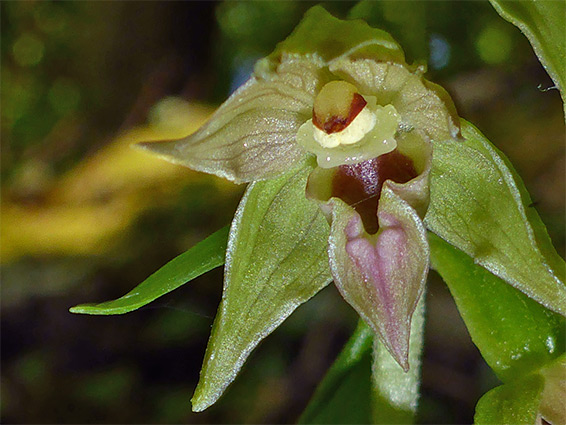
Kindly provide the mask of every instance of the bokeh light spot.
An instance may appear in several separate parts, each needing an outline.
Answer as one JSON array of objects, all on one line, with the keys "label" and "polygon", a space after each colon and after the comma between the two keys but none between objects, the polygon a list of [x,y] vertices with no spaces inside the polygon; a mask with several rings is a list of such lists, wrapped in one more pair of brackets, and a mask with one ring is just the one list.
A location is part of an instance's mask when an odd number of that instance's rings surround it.
[{"label": "bokeh light spot", "polygon": [[490,24],[483,28],[476,41],[476,49],[481,59],[488,64],[498,64],[507,61],[512,51],[512,38],[505,28],[495,24]]},{"label": "bokeh light spot", "polygon": [[235,39],[242,39],[249,38],[253,33],[258,12],[254,5],[246,2],[227,2],[217,9],[217,16],[218,22],[223,32],[229,37]]},{"label": "bokeh light spot", "polygon": [[430,57],[429,62],[432,69],[438,70],[443,68],[447,66],[450,60],[451,56],[451,49],[450,45],[446,39],[442,36],[438,34],[432,34],[429,41]]},{"label": "bokeh light spot", "polygon": [[44,45],[42,41],[34,35],[30,33],[25,33],[16,40],[13,45],[12,48],[13,55],[15,60],[19,65],[24,67],[37,65],[42,60],[44,53]]}]

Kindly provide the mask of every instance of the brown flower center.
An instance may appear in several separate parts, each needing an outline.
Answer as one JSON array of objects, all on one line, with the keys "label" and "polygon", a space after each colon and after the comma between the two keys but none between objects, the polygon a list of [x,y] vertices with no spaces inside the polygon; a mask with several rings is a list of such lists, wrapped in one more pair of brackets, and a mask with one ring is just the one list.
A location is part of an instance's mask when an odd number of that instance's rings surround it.
[{"label": "brown flower center", "polygon": [[370,234],[376,234],[379,228],[377,213],[379,199],[383,184],[387,179],[399,183],[405,183],[418,176],[412,160],[395,149],[391,152],[370,160],[356,164],[339,166],[332,182],[332,196],[338,197],[356,210],[360,216],[366,230]]}]

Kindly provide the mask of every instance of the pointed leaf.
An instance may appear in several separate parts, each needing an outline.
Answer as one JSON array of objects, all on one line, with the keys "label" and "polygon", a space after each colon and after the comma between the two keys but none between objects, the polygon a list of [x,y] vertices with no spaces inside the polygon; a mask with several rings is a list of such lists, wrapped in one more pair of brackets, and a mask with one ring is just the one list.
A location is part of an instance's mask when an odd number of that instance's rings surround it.
[{"label": "pointed leaf", "polygon": [[311,400],[299,419],[298,424],[340,424],[369,423],[371,419],[371,384],[370,380],[371,360],[371,352],[373,333],[361,319],[355,331],[317,388]]},{"label": "pointed leaf", "polygon": [[[491,4],[502,17],[516,26],[526,35],[539,59],[560,91],[563,101],[566,102],[566,2],[560,0],[552,1],[524,0],[520,1],[512,0],[490,0]],[[566,103],[564,106],[566,115]]]},{"label": "pointed leaf", "polygon": [[472,258],[433,234],[429,234],[432,266],[442,277],[448,286],[471,336],[488,364],[504,382],[526,375],[547,365],[564,352],[566,320],[561,316],[548,310],[482,267],[474,263]]},{"label": "pointed leaf", "polygon": [[465,141],[448,141],[434,145],[431,179],[431,203],[425,219],[428,228],[447,241],[473,257],[475,261],[551,310],[566,315],[566,288],[564,284],[564,262],[554,250],[543,225],[535,211],[521,181],[502,154],[472,125],[462,120],[462,131]]},{"label": "pointed leaf", "polygon": [[371,27],[365,22],[361,20],[341,20],[333,16],[321,6],[314,6],[306,12],[302,20],[289,37],[277,45],[276,49],[266,59],[272,63],[277,63],[281,55],[285,53],[306,54],[315,54],[325,62],[328,62],[343,55],[370,57],[377,60],[405,63],[403,51],[394,39],[385,31]]},{"label": "pointed leaf", "polygon": [[424,309],[425,301],[423,295],[419,302],[412,319],[409,347],[409,362],[410,368],[407,373],[402,369],[386,348],[378,339],[374,339],[372,378],[373,399],[372,401],[373,423],[384,424],[405,424],[414,423],[419,395],[421,357],[424,338]]},{"label": "pointed leaf", "polygon": [[224,292],[208,345],[199,383],[192,400],[194,411],[201,411],[213,404],[232,381],[251,351],[301,304],[309,299],[330,282],[327,251],[328,225],[315,203],[305,199],[305,188],[307,177],[313,167],[307,165],[288,173],[277,179],[252,183],[248,188],[237,211],[231,228],[226,259]]},{"label": "pointed leaf", "polygon": [[172,260],[149,277],[131,291],[118,299],[97,304],[82,304],[71,308],[69,312],[81,314],[102,315],[124,314],[139,308],[170,292],[206,272],[224,264],[228,235],[228,226],[216,232],[187,251]]},{"label": "pointed leaf", "polygon": [[423,290],[428,268],[428,246],[422,222],[413,208],[393,191],[391,181],[386,181],[382,190],[378,209],[379,231],[376,235],[368,235],[365,231],[361,218],[357,212],[338,198],[332,198],[330,202],[332,209],[332,223],[329,245],[330,264],[335,283],[344,298],[376,333],[396,360],[407,371],[409,367],[408,360],[409,338],[411,317]]},{"label": "pointed leaf", "polygon": [[475,425],[499,425],[503,424],[526,425],[535,425],[536,422],[543,389],[543,379],[538,375],[533,375],[526,378],[494,388],[485,394],[478,402],[474,419]]},{"label": "pointed leaf", "polygon": [[254,76],[234,93],[213,115],[205,125],[195,133],[183,139],[172,141],[143,143],[137,146],[150,151],[168,161],[186,166],[193,169],[217,175],[235,182],[247,182],[269,178],[280,175],[304,156],[304,152],[294,142],[298,127],[311,117],[314,98],[321,76],[320,65],[314,60],[303,57],[286,57],[278,66],[275,73],[265,73]]}]

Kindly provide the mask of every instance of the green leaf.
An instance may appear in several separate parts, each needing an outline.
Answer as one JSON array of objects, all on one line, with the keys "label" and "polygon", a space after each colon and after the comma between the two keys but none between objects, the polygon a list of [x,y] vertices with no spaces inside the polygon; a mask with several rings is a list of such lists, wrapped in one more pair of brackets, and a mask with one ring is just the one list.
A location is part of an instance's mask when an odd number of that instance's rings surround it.
[{"label": "green leaf", "polygon": [[374,342],[372,377],[373,401],[372,405],[373,417],[373,423],[382,424],[405,424],[414,423],[419,394],[421,355],[424,337],[424,312],[425,298],[423,294],[418,304],[412,319],[409,346],[409,371],[405,373],[383,344],[376,338]]},{"label": "green leaf", "polygon": [[232,381],[251,351],[301,304],[309,299],[330,282],[327,250],[329,227],[316,204],[306,199],[305,188],[308,175],[312,169],[312,165],[304,165],[276,179],[256,182],[249,186],[234,217],[227,250],[224,290],[221,304],[216,317],[207,349],[199,383],[192,400],[194,411],[201,411],[213,404]]},{"label": "green leaf", "polygon": [[82,304],[71,308],[69,312],[82,314],[103,315],[123,314],[137,309],[174,290],[193,279],[215,268],[224,264],[228,235],[228,227],[224,227],[182,254],[172,260],[141,283],[134,289],[118,299],[97,304]]},{"label": "green leaf", "polygon": [[262,67],[270,63],[270,67],[278,62],[283,54],[295,54],[308,55],[315,54],[326,63],[343,55],[348,55],[353,58],[360,57],[369,57],[377,60],[390,62],[405,63],[403,51],[396,41],[385,31],[371,27],[365,22],[361,20],[341,20],[333,16],[321,6],[314,6],[306,12],[302,20],[289,37],[277,45],[276,49],[266,58],[267,62],[263,62]]},{"label": "green leaf", "polygon": [[[513,0],[490,0],[491,4],[502,17],[516,26],[526,35],[539,59],[560,91],[563,101],[566,102],[566,4],[563,0],[556,1],[528,0],[517,1]],[[566,103],[564,107],[566,116]]]},{"label": "green leaf", "polygon": [[474,419],[475,425],[498,425],[502,424],[525,425],[535,425],[541,400],[544,381],[540,375],[532,375],[523,379],[502,385],[491,390],[484,395],[477,404]]},{"label": "green leaf", "polygon": [[373,333],[361,319],[355,331],[340,354],[318,386],[311,400],[299,419],[298,424],[340,424],[371,423],[371,383],[370,379],[371,363],[371,352]]},{"label": "green leaf", "polygon": [[442,277],[448,286],[463,319],[474,342],[489,365],[504,382],[510,381],[544,367],[564,352],[566,320],[561,316],[546,309],[482,267],[478,265],[466,254],[447,243],[433,234],[429,234],[432,266]]},{"label": "green leaf", "polygon": [[425,219],[427,227],[445,240],[473,257],[474,261],[548,308],[566,316],[566,288],[564,284],[565,263],[555,251],[543,224],[533,207],[523,184],[506,159],[474,126],[462,120],[463,141],[448,141],[434,144],[431,178],[431,203]]}]

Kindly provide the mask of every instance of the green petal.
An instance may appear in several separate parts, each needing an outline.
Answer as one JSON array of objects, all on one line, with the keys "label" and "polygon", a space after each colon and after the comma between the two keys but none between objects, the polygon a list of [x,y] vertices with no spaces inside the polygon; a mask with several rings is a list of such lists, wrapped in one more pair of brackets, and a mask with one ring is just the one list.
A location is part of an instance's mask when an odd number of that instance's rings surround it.
[{"label": "green petal", "polygon": [[314,54],[325,62],[327,62],[344,55],[354,57],[367,57],[376,60],[405,63],[404,54],[401,48],[393,38],[385,31],[370,27],[364,20],[341,20],[333,16],[320,6],[315,6],[308,10],[299,24],[288,38],[277,45],[276,50],[265,59],[269,64],[265,63],[261,66],[273,66],[279,62],[282,54],[291,53],[303,55],[308,54]]},{"label": "green petal", "polygon": [[432,267],[440,274],[449,288],[473,341],[488,364],[503,382],[509,382],[520,376],[525,376],[547,366],[564,352],[566,323],[565,318],[548,310],[484,268],[474,263],[472,258],[433,234],[429,234]]},{"label": "green petal", "polygon": [[[566,2],[560,0],[556,1],[517,0],[489,0],[493,6],[502,17],[515,25],[526,35],[539,59],[560,91],[563,101],[566,102]],[[566,115],[566,103],[564,106]]]},{"label": "green petal", "polygon": [[421,220],[415,210],[392,189],[392,182],[386,181],[381,192],[378,213],[380,231],[375,235],[370,237],[364,230],[361,219],[357,212],[338,198],[332,198],[330,204],[332,211],[332,224],[329,242],[330,264],[335,283],[344,298],[377,334],[387,349],[406,372],[409,368],[409,340],[411,319],[419,298],[423,291],[428,269],[428,246],[424,229]]},{"label": "green petal", "polygon": [[216,111],[208,122],[195,133],[183,139],[172,141],[143,143],[137,146],[147,150],[171,162],[183,165],[196,170],[217,175],[238,183],[265,179],[280,175],[303,158],[304,152],[294,143],[298,127],[311,117],[314,99],[323,72],[316,61],[303,57],[286,57],[278,66],[275,73],[265,73],[253,77],[241,87]]},{"label": "green petal", "polygon": [[301,304],[309,299],[330,282],[327,251],[328,225],[315,203],[305,199],[306,180],[312,166],[304,166],[273,180],[252,183],[243,198],[237,211],[232,225],[226,258],[225,282],[222,301],[215,319],[207,349],[199,383],[192,400],[194,411],[202,411],[216,401],[234,378],[251,351]]},{"label": "green petal", "polygon": [[453,245],[470,255],[476,262],[551,310],[566,316],[566,288],[564,284],[564,263],[552,247],[550,240],[518,176],[513,174],[507,161],[476,128],[462,120],[464,141],[448,141],[434,145],[431,179],[431,202],[425,220],[429,229]]},{"label": "green petal", "polygon": [[526,378],[503,385],[493,389],[487,393],[479,400],[473,422],[477,425],[498,425],[505,424],[528,425],[535,425],[542,394],[543,386],[543,379],[538,375],[534,375]]},{"label": "green petal", "polygon": [[206,272],[224,264],[226,247],[228,235],[228,226],[211,235],[184,253],[175,258],[146,279],[127,294],[117,299],[97,304],[82,304],[71,308],[69,312],[82,314],[105,315],[124,314],[135,310],[170,292]]},{"label": "green petal", "polygon": [[460,130],[457,113],[452,101],[445,90],[423,78],[420,74],[411,72],[407,67],[394,63],[377,62],[373,60],[365,59],[352,60],[351,58],[343,58],[333,62],[329,67],[331,72],[357,86],[361,93],[377,97],[378,104],[383,105],[392,104],[401,116],[401,128],[407,130],[413,128],[422,132],[434,141],[450,140],[459,137]]}]

